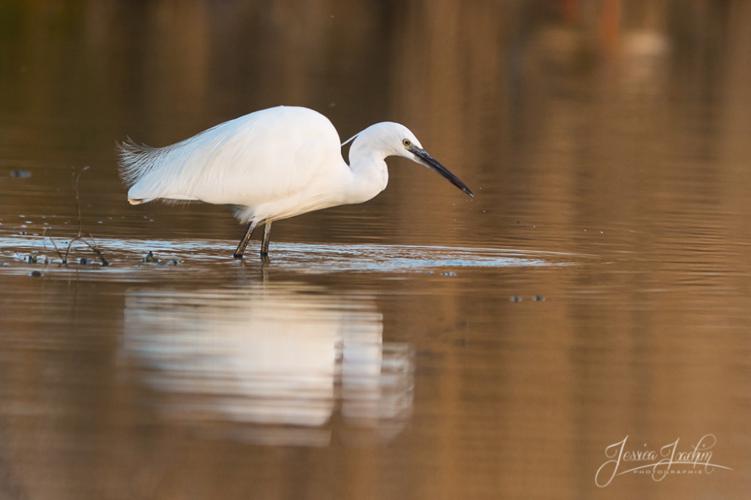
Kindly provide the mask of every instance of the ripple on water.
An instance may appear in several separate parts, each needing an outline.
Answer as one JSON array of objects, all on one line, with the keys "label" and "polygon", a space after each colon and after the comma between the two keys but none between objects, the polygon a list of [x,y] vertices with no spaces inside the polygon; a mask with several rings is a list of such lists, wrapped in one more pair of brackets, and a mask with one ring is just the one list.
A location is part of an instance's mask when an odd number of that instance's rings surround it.
[{"label": "ripple on water", "polygon": [[[573,264],[577,255],[554,252],[526,251],[511,249],[398,245],[279,243],[273,245],[271,263],[276,267],[307,273],[360,272],[399,273],[457,269],[564,266]],[[0,263],[4,272],[28,273],[30,269],[43,265],[46,272],[69,272],[70,270],[122,274],[157,269],[164,267],[181,268],[194,268],[219,263],[227,265],[241,265],[230,256],[236,242],[220,240],[173,240],[96,239],[96,243],[112,265],[106,268],[101,267],[96,259],[87,259],[87,265],[80,265],[79,254],[90,254],[85,245],[76,243],[72,249],[70,262],[78,263],[66,269],[57,265],[60,261],[57,251],[47,237],[0,237]],[[249,247],[245,261],[248,265],[257,263],[256,247]],[[56,242],[58,249],[64,249],[67,244],[65,239]],[[143,259],[151,251],[156,259]]]}]

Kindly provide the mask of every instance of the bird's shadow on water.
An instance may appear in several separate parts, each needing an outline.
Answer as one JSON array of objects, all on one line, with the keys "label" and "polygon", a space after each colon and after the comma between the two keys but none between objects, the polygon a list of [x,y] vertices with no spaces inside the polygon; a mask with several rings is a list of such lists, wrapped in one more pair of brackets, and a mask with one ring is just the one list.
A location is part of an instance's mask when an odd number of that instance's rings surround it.
[{"label": "bird's shadow on water", "polygon": [[443,270],[480,268],[485,269],[569,266],[581,256],[565,253],[493,248],[368,244],[344,244],[276,243],[272,246],[269,259],[260,259],[255,245],[248,248],[245,259],[232,259],[233,242],[220,240],[164,240],[98,239],[97,243],[106,254],[111,266],[103,267],[94,259],[82,259],[69,266],[61,266],[48,239],[43,237],[0,237],[0,272],[32,272],[36,269],[47,273],[79,271],[94,272],[113,276],[124,275],[136,279],[141,274],[162,270],[177,272],[181,269],[204,269],[257,267],[261,269],[278,268],[304,274],[348,272],[377,273],[430,273]]}]

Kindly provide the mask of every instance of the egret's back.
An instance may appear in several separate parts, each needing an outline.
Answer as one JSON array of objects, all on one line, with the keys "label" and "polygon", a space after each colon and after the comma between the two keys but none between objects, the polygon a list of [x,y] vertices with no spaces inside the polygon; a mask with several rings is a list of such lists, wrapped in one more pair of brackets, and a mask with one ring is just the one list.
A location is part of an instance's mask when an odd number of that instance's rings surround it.
[{"label": "egret's back", "polygon": [[121,176],[129,187],[128,198],[133,205],[158,199],[175,200],[197,200],[218,204],[231,204],[253,207],[295,195],[316,186],[322,169],[337,168],[342,164],[339,136],[330,121],[321,114],[306,108],[281,106],[255,112],[218,125],[181,142],[162,148],[153,148],[126,142],[119,146]]}]

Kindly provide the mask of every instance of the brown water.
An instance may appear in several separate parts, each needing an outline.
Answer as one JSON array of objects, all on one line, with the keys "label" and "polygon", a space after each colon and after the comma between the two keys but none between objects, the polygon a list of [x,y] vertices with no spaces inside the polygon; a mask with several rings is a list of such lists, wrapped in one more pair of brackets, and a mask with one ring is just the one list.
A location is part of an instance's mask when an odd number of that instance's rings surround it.
[{"label": "brown water", "polygon": [[[321,1],[259,5],[234,1],[26,2],[10,0],[0,7],[0,499],[412,498],[745,498],[751,488],[751,259],[750,199],[751,173],[751,4],[744,2],[454,2]],[[127,134],[144,143],[166,144],[241,113],[280,103],[306,105],[325,112],[346,138],[372,121],[401,120],[478,194],[472,203],[443,180],[402,160],[391,160],[391,186],[366,205],[333,209],[274,224],[271,264],[229,258],[241,230],[225,207],[128,206],[116,173],[112,144]],[[710,462],[730,469],[675,464],[659,483],[647,475],[623,474],[601,489],[594,483],[607,446],[629,437],[625,450],[657,449],[678,439],[681,451],[692,448],[705,434],[715,439]],[[72,248],[74,264],[62,268],[52,242],[63,248],[78,229],[71,174],[88,164],[80,184],[82,224],[112,265],[104,268],[81,244]],[[152,250],[158,262],[141,261]]]}]

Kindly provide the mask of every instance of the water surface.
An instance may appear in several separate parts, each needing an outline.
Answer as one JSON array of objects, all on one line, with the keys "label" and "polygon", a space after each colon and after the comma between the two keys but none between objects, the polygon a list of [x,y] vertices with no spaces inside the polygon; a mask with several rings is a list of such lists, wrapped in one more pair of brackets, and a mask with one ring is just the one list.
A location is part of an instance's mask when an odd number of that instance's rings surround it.
[{"label": "water surface", "polygon": [[[751,150],[749,6],[743,2],[527,2],[472,5],[461,2],[314,2],[260,7],[238,2],[107,1],[48,4],[6,1],[0,11],[0,498],[410,498],[741,498],[751,488],[749,424],[751,413],[751,286],[749,200]],[[390,160],[390,188],[372,202],[313,214],[274,224],[270,264],[256,259],[257,241],[242,263],[229,257],[243,231],[225,207],[157,205],[129,206],[115,170],[114,141],[126,136],[161,146],[248,111],[279,103],[308,105],[326,113],[346,138],[372,121],[389,119],[403,122],[478,194],[473,202],[438,177],[399,159]],[[602,489],[594,483],[607,446],[628,436],[633,447],[691,446],[708,433],[716,437],[712,461],[732,469],[663,479],[623,475]],[[73,245],[67,268],[60,265],[60,252],[77,232],[81,230],[108,258],[106,268],[84,245]],[[80,222],[72,180],[82,166],[90,166],[80,179]]]}]

